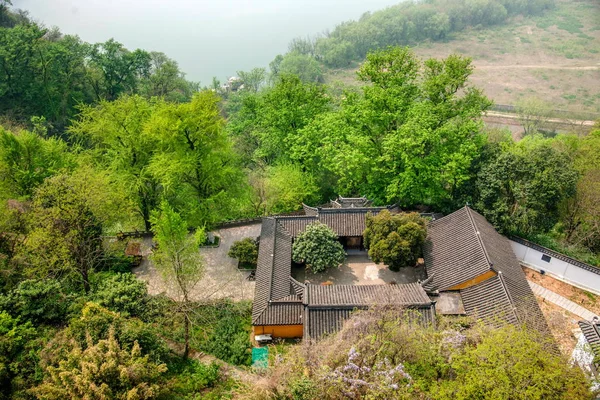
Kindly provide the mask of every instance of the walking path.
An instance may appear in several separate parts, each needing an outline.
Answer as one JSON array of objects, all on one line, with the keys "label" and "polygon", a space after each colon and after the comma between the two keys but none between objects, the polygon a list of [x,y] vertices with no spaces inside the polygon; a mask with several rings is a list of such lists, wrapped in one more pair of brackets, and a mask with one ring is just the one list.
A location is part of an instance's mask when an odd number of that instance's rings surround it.
[{"label": "walking path", "polygon": [[578,316],[588,321],[590,321],[597,315],[592,312],[572,301],[529,280],[528,282],[533,292],[537,295]]}]

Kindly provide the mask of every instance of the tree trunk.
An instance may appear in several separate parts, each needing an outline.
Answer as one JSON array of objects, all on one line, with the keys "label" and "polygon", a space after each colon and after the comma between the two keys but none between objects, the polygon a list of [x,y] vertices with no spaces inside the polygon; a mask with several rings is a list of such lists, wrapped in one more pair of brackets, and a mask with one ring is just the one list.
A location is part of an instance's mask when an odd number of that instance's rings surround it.
[{"label": "tree trunk", "polygon": [[184,360],[188,360],[187,359],[189,355],[189,346],[190,336],[189,332],[190,326],[188,317],[187,313],[184,313],[184,334],[185,344],[183,356]]}]

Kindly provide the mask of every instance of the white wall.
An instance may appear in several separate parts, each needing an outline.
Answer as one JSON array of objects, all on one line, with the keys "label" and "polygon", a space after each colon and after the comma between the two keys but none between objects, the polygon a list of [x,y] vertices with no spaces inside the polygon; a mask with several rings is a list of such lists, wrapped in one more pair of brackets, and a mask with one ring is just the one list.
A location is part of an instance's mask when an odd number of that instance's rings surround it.
[{"label": "white wall", "polygon": [[520,243],[510,240],[514,252],[517,258],[526,266],[538,271],[542,270],[549,275],[572,285],[596,294],[600,296],[600,268],[597,273],[585,269],[554,257],[552,254],[548,254],[551,258],[550,262],[546,262],[542,260],[543,252],[529,247]]}]

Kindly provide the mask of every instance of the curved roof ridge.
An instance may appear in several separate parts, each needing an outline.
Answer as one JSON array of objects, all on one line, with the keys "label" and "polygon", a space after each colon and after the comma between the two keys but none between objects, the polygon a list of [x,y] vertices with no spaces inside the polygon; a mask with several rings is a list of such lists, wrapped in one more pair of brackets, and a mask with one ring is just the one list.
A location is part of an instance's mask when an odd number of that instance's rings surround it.
[{"label": "curved roof ridge", "polygon": [[493,265],[493,264],[486,249],[482,239],[480,230],[475,221],[471,213],[473,210],[467,205],[465,205],[465,209],[472,225],[482,251],[491,269]]},{"label": "curved roof ridge", "polygon": [[516,312],[516,307],[510,292],[506,286],[503,275],[502,271],[498,271],[497,277],[498,276],[501,283],[503,289],[505,293],[508,298],[511,305],[511,310],[516,319],[518,323],[522,323],[517,313]]}]

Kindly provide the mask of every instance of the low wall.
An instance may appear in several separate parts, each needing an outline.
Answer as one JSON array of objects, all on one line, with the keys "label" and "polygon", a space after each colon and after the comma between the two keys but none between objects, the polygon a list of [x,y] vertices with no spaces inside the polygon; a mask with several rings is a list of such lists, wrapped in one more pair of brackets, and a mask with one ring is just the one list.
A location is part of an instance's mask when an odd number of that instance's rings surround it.
[{"label": "low wall", "polygon": [[549,275],[567,283],[595,294],[600,295],[600,269],[544,247],[520,238],[513,237],[510,241],[514,252],[517,258],[526,266],[538,271],[543,271]]}]

